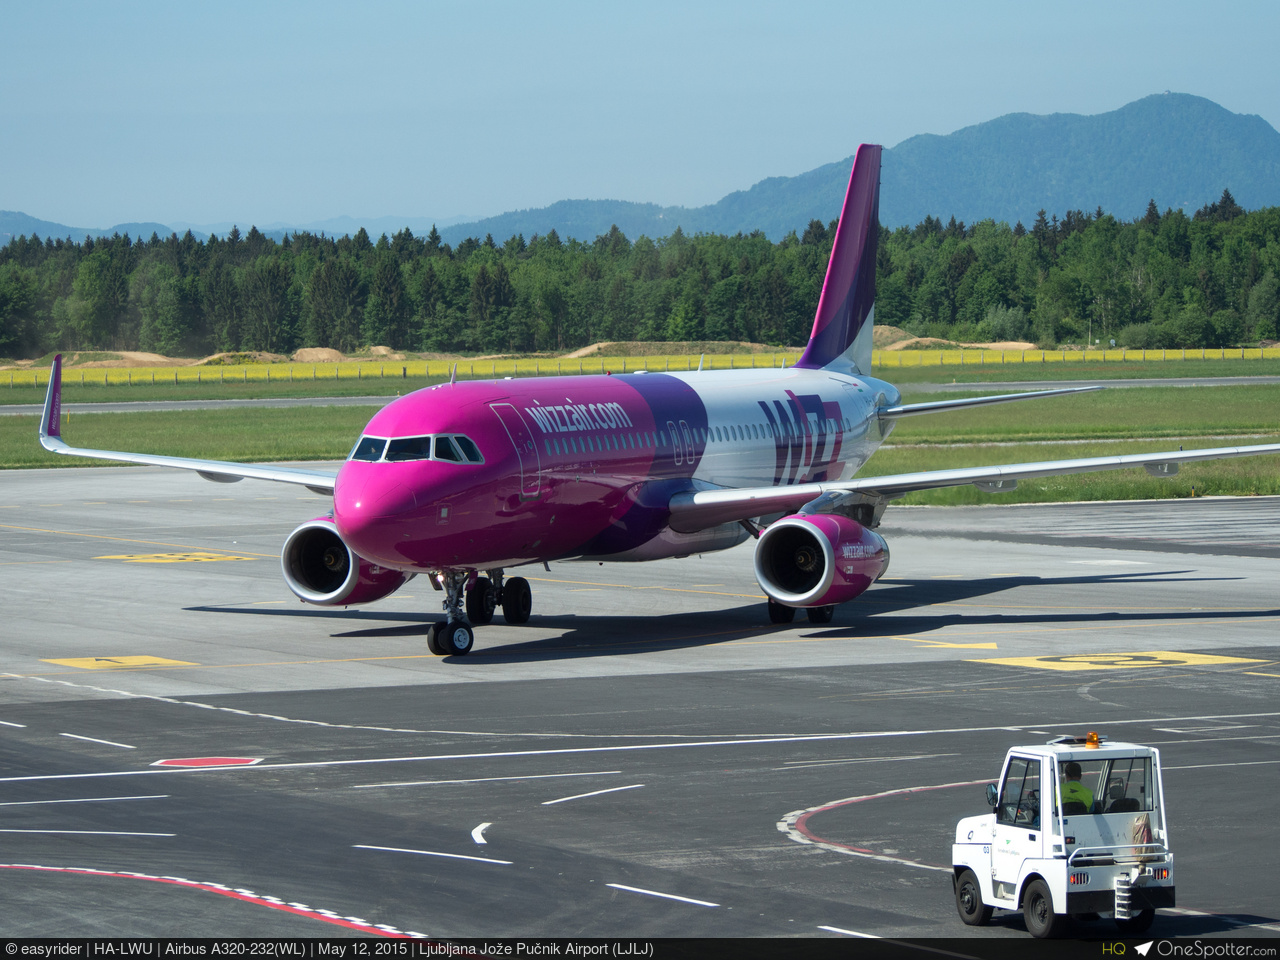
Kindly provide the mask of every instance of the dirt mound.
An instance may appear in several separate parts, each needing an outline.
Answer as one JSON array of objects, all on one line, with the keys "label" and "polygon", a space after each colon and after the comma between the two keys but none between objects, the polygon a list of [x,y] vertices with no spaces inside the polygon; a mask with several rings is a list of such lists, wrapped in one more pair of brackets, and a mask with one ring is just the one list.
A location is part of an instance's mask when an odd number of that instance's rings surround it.
[{"label": "dirt mound", "polygon": [[248,351],[244,352],[223,352],[195,361],[183,361],[188,364],[198,365],[210,365],[214,366],[227,365],[264,364],[288,362],[289,358],[283,355],[259,351]]},{"label": "dirt mound", "polygon": [[392,348],[385,346],[373,346],[369,348],[369,354],[374,357],[401,360],[405,360],[405,354],[393,351]]},{"label": "dirt mound", "polygon": [[332,348],[301,348],[292,355],[292,361],[305,363],[338,362],[345,359],[342,353]]},{"label": "dirt mound", "polygon": [[893,344],[914,338],[910,333],[900,328],[890,325],[875,325],[873,329],[873,348],[878,349],[890,349]]},{"label": "dirt mound", "polygon": [[173,358],[153,353],[134,351],[117,351],[118,359],[106,359],[89,361],[78,365],[85,368],[161,367],[184,366],[190,365],[197,362],[191,359]]},{"label": "dirt mound", "polygon": [[576,359],[595,355],[613,357],[715,354],[719,355],[728,354],[775,353],[793,351],[796,347],[779,347],[763,344],[739,341],[624,341],[620,342],[608,341],[593,344],[563,355],[563,359]]},{"label": "dirt mound", "polygon": [[914,337],[909,339],[893,343],[884,348],[889,351],[935,349],[956,349],[1019,350],[1027,350],[1038,349],[1034,343],[1013,341],[986,343],[962,343],[938,338],[924,337]]}]

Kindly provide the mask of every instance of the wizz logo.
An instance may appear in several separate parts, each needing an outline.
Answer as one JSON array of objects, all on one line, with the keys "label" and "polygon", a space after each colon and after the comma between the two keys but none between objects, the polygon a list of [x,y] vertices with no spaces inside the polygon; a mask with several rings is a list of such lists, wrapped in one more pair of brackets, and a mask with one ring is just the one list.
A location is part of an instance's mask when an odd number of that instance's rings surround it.
[{"label": "wizz logo", "polygon": [[843,436],[839,427],[841,416],[838,401],[825,402],[816,394],[799,396],[788,390],[786,400],[767,401],[758,401],[775,439],[775,466],[774,485],[819,482],[829,479],[830,468],[839,458]]}]

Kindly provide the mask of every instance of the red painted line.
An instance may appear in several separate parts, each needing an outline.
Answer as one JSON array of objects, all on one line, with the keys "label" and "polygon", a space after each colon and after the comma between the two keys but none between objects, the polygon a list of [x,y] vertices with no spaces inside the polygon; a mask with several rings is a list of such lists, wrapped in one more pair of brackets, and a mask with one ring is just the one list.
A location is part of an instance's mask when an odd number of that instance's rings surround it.
[{"label": "red painted line", "polygon": [[247,891],[239,891],[217,885],[176,878],[84,868],[57,867],[19,864],[0,864],[0,869],[61,873],[114,878],[142,880],[190,888],[217,894],[244,902],[267,907],[322,922],[389,938],[414,938],[413,935],[381,925],[366,923],[355,923],[348,919],[309,909],[262,897]]},{"label": "red painted line", "polygon": [[[890,856],[873,850],[822,838],[808,829],[807,822],[813,816],[846,806],[874,799],[925,792],[962,786],[970,786],[985,782],[981,780],[959,783],[954,783],[896,789],[873,794],[836,801],[809,811],[797,819],[794,826],[795,830],[813,842],[850,850],[854,852],[878,856]],[[904,861],[908,858],[894,857],[895,859]]]},{"label": "red painted line", "polygon": [[242,766],[254,765],[260,763],[265,758],[209,757],[197,758],[167,759],[154,762],[150,766],[159,767],[177,767],[186,768],[209,767]]}]

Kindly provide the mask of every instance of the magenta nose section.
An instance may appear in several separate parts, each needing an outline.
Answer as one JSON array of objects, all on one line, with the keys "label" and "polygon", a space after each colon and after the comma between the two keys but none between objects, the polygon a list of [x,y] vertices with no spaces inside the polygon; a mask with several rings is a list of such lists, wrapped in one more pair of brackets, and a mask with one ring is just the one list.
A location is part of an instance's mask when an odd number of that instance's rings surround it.
[{"label": "magenta nose section", "polygon": [[334,494],[334,521],[343,540],[360,556],[371,561],[393,564],[404,561],[396,548],[404,533],[399,528],[416,506],[415,494],[398,481],[385,464],[348,461],[339,471]]}]

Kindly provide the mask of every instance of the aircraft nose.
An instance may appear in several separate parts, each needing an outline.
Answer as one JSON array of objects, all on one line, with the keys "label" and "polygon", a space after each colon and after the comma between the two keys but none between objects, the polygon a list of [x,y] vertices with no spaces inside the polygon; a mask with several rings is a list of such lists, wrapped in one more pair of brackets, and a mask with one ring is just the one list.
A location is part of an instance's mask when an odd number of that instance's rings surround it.
[{"label": "aircraft nose", "polygon": [[359,555],[373,561],[383,560],[389,562],[396,557],[395,546],[403,534],[396,530],[398,520],[406,519],[416,506],[414,492],[390,477],[379,477],[370,470],[344,470],[339,474],[334,493],[334,521],[343,540]]}]

